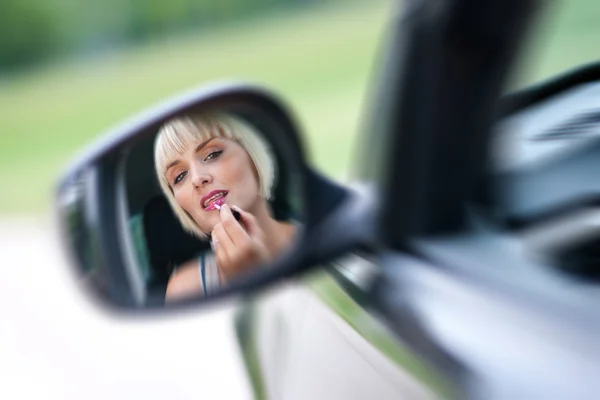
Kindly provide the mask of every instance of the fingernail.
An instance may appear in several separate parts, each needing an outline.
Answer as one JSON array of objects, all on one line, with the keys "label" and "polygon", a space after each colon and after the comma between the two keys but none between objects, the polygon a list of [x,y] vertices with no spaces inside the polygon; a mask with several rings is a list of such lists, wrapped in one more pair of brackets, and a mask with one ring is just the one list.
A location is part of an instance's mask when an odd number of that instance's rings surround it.
[{"label": "fingernail", "polygon": [[239,206],[233,205],[232,204],[231,208],[237,211],[242,211],[241,208],[237,207]]}]

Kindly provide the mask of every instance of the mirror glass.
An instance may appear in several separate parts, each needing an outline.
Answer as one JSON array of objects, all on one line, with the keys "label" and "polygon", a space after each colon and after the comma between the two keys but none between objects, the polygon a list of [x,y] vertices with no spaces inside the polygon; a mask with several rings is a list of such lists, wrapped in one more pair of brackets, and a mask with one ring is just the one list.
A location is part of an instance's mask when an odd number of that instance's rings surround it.
[{"label": "mirror glass", "polygon": [[[115,170],[108,184],[114,183],[115,213],[122,270],[116,271],[107,259],[107,267],[84,260],[95,257],[93,246],[86,246],[83,232],[76,233],[76,220],[69,230],[79,242],[73,247],[86,254],[81,255],[79,264],[89,267],[81,281],[114,298],[127,291],[135,306],[163,306],[194,298],[205,298],[215,294],[231,283],[242,279],[284,257],[295,243],[303,222],[302,214],[303,208],[298,169],[274,137],[286,138],[275,127],[224,109],[212,109],[182,113],[162,122],[158,128],[131,144],[121,147],[111,163]],[[93,177],[95,171],[80,175],[77,190],[86,192],[84,204],[109,202],[103,179]]]}]

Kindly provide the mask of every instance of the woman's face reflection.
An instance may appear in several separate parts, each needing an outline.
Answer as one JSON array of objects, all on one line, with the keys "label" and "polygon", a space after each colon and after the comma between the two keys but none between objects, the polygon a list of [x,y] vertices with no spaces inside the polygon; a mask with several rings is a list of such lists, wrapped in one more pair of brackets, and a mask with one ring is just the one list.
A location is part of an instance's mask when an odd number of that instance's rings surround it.
[{"label": "woman's face reflection", "polygon": [[219,213],[217,207],[224,203],[237,206],[252,213],[259,200],[259,184],[257,171],[248,153],[239,143],[233,140],[220,137],[216,137],[202,142],[192,143],[173,161],[167,166],[166,177],[177,202],[194,220],[203,232],[209,234],[220,220]]},{"label": "woman's face reflection", "polygon": [[205,239],[205,235],[210,235],[211,249],[193,256],[186,262],[177,266],[168,283],[166,297],[168,301],[195,294],[209,295],[232,280],[251,272],[259,265],[264,265],[288,247],[296,231],[294,224],[290,221],[280,221],[273,217],[269,199],[275,178],[274,160],[269,146],[252,127],[226,114],[184,117],[168,122],[161,130],[155,144],[155,159],[157,171],[163,191],[184,227],[194,232],[199,239]]}]

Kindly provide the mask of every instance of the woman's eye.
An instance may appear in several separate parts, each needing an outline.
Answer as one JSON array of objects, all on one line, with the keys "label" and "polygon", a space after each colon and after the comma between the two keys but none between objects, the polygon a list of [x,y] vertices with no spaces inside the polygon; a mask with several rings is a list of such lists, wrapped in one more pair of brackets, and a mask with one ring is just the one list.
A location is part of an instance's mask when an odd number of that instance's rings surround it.
[{"label": "woman's eye", "polygon": [[216,150],[218,151],[213,151],[207,155],[204,159],[204,161],[208,161],[209,160],[218,158],[222,153],[224,151],[220,150]]},{"label": "woman's eye", "polygon": [[180,172],[175,178],[173,184],[177,184],[186,176],[187,172]]}]

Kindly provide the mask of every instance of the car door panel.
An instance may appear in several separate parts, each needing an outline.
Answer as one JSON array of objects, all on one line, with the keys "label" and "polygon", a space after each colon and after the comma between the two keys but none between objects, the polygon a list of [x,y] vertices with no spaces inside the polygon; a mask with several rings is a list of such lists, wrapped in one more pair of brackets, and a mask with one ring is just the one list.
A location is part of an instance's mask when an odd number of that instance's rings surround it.
[{"label": "car door panel", "polygon": [[328,273],[319,273],[302,282],[291,283],[264,294],[255,300],[256,312],[254,322],[254,332],[264,391],[266,398],[380,398],[397,398],[400,394],[405,398],[427,398],[450,397],[447,386],[407,347],[402,345],[388,329],[349,297]]}]

